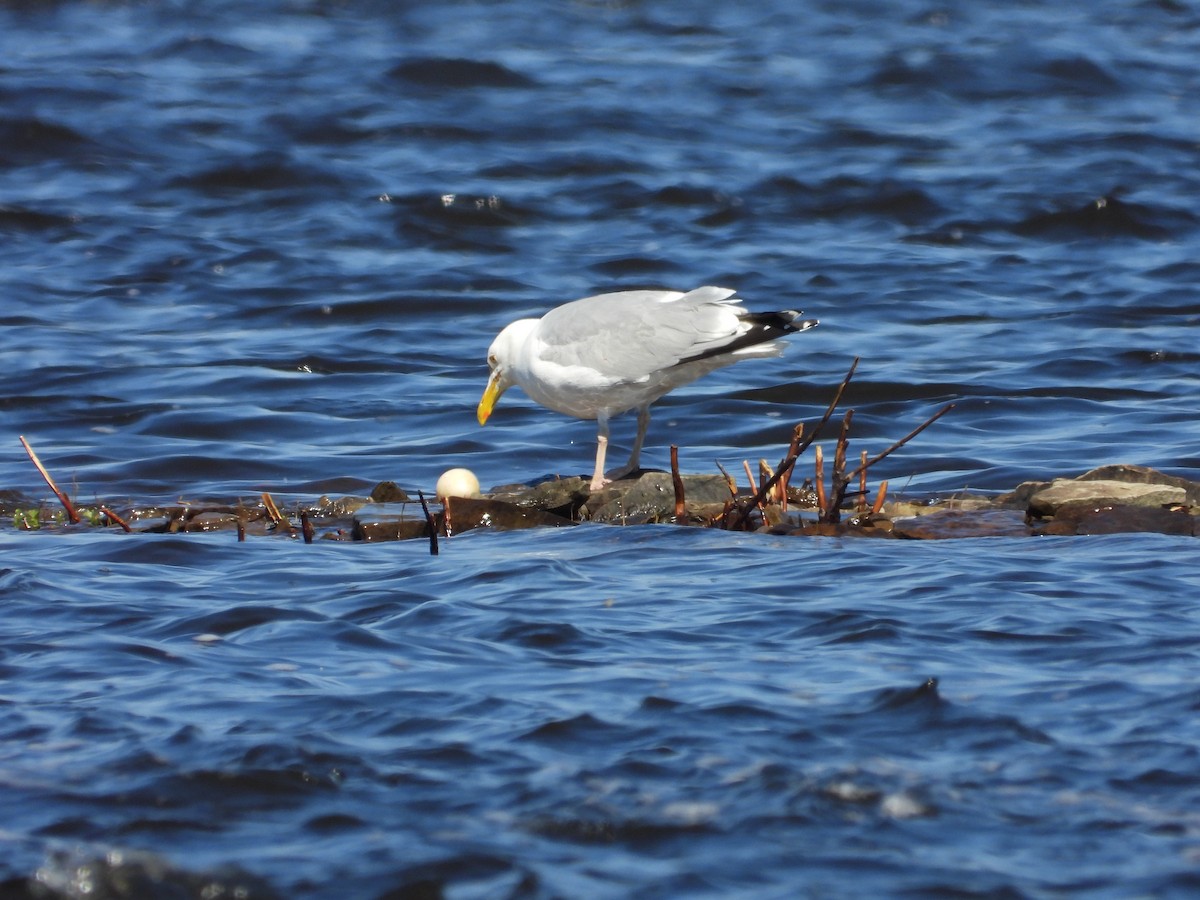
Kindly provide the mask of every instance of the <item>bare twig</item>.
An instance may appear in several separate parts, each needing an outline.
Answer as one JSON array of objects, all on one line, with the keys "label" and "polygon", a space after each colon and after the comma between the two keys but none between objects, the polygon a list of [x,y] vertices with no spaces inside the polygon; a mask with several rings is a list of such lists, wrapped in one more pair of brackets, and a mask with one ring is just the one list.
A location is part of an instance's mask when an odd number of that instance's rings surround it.
[{"label": "bare twig", "polygon": [[131,533],[132,529],[127,522],[109,508],[103,505],[98,508],[106,517],[113,521],[121,527],[125,533]]},{"label": "bare twig", "polygon": [[719,461],[715,461],[716,466],[724,477],[732,498],[736,498],[737,494],[737,489],[736,480],[730,474],[721,464]]},{"label": "bare twig", "polygon": [[818,521],[825,521],[826,497],[824,478],[824,454],[822,445],[816,445],[814,452],[814,481],[817,498]]},{"label": "bare twig", "polygon": [[69,520],[73,524],[81,523],[81,518],[68,497],[56,484],[53,479],[45,468],[24,436],[19,436],[20,441],[33,463],[65,509]]},{"label": "bare twig", "polygon": [[853,409],[845,413],[842,425],[836,445],[831,480],[831,488],[827,506],[822,506],[820,512],[820,521],[837,524],[840,520],[840,509],[845,499],[846,490],[852,478],[847,476],[845,471],[850,427],[853,417]]},{"label": "bare twig", "polygon": [[276,526],[285,525],[289,524],[287,519],[281,512],[271,496],[268,492],[262,492],[261,498],[268,516]]},{"label": "bare twig", "polygon": [[[857,509],[860,513],[866,510],[867,487],[866,472],[865,468],[860,467],[860,473],[859,488],[857,502]],[[862,450],[860,457],[861,463],[866,464],[868,457],[867,450]]]},{"label": "bare twig", "polygon": [[678,445],[670,445],[671,474],[674,492],[675,510],[675,521],[678,525],[685,521],[685,489],[679,469],[678,458]]},{"label": "bare twig", "polygon": [[956,407],[956,403],[949,403],[904,437],[873,458],[866,462],[849,474],[848,478],[852,479],[902,446],[914,438],[944,415]]},{"label": "bare twig", "polygon": [[794,452],[789,446],[789,454],[779,465],[773,478],[760,487],[758,494],[748,503],[742,506],[732,526],[733,531],[743,526],[754,507],[761,507],[762,499],[778,480],[786,477],[798,459],[820,434],[824,426],[830,419],[854,374],[861,357],[855,357],[851,366],[818,424],[807,437],[797,443]]},{"label": "bare twig", "polygon": [[[788,508],[788,491],[792,469],[790,467],[781,474],[778,483],[780,487],[781,505],[782,510],[786,513]],[[789,445],[788,454],[785,460],[797,455],[799,446],[804,434],[804,423],[799,423],[794,427],[792,438]]]},{"label": "bare twig", "polygon": [[882,480],[879,486],[876,498],[871,508],[871,515],[877,515],[882,511],[886,498],[888,487],[888,480]]},{"label": "bare twig", "polygon": [[422,492],[418,489],[418,497],[423,511],[426,518],[430,539],[430,555],[439,555],[437,527],[434,518],[430,512],[427,502]]}]

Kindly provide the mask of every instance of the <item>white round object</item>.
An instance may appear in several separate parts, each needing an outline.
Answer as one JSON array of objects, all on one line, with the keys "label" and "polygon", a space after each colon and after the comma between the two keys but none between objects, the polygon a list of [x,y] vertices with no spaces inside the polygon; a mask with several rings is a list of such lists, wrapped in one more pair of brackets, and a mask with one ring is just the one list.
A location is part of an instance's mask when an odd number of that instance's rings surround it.
[{"label": "white round object", "polygon": [[453,468],[442,474],[436,483],[436,494],[440,501],[448,497],[472,498],[480,496],[480,484],[474,473],[465,468]]}]

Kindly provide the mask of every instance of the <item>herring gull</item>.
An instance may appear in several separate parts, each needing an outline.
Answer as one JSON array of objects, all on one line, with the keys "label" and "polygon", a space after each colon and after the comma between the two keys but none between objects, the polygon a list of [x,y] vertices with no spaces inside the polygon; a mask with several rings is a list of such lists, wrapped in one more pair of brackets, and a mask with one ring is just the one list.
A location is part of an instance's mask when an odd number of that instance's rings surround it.
[{"label": "herring gull", "polygon": [[614,479],[636,470],[648,425],[650,404],[669,392],[708,373],[744,359],[781,355],[785,346],[778,338],[816,326],[816,320],[800,320],[800,310],[750,313],[731,289],[707,285],[688,292],[637,290],[603,294],[569,302],[536,319],[521,319],[506,326],[491,344],[487,359],[491,374],[476,414],[481,425],[487,421],[499,396],[516,384],[536,403],[563,414],[597,421],[598,444],[591,490],[596,490],[608,483],[604,471],[610,417],[637,408],[639,427],[628,464],[613,475]]}]

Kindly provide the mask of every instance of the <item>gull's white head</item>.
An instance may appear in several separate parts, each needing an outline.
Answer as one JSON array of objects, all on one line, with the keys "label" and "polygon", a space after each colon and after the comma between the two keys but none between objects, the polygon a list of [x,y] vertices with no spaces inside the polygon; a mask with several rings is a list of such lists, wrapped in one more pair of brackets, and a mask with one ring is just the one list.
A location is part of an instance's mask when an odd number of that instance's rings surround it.
[{"label": "gull's white head", "polygon": [[537,319],[524,319],[509,324],[497,336],[489,348],[487,358],[488,365],[491,371],[488,383],[477,409],[477,418],[480,425],[484,424],[490,416],[496,403],[502,394],[516,383],[513,374],[513,369],[518,360],[521,350],[530,331],[538,323]]}]

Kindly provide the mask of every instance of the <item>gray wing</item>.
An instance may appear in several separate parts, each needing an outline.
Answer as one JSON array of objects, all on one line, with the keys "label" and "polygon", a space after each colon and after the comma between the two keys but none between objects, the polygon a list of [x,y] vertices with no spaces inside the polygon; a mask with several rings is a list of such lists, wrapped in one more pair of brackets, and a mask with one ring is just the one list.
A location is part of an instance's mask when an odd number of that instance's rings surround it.
[{"label": "gray wing", "polygon": [[543,358],[564,365],[583,365],[596,370],[615,381],[638,382],[688,359],[714,354],[737,339],[742,332],[740,317],[744,312],[732,289],[704,287],[685,293],[666,291],[627,291],[589,297],[555,308],[541,319],[536,334],[544,344]]}]

